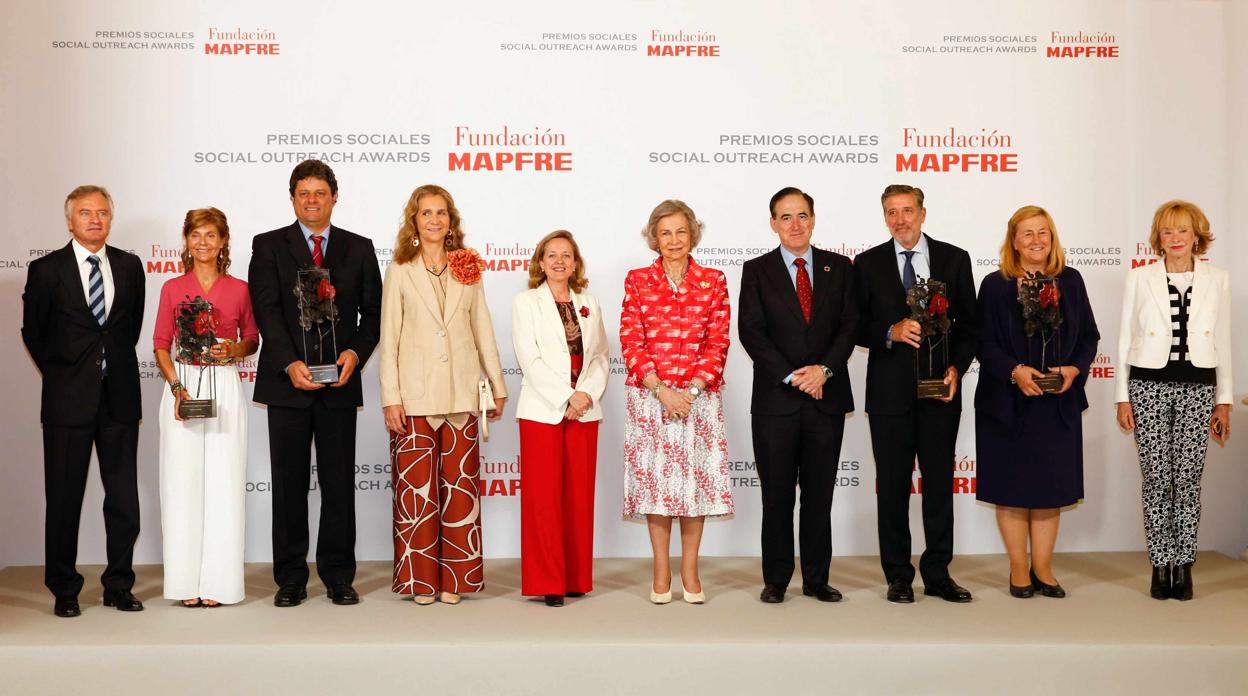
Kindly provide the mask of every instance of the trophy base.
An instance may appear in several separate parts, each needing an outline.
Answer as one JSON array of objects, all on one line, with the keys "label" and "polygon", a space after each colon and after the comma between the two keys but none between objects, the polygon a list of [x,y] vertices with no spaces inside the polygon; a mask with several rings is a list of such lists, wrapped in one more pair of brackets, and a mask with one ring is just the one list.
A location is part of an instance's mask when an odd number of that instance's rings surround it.
[{"label": "trophy base", "polygon": [[319,384],[333,384],[339,382],[339,365],[332,363],[323,365],[310,365],[308,368],[311,374],[310,381]]},{"label": "trophy base", "polygon": [[943,398],[948,396],[949,392],[949,385],[942,379],[919,379],[917,382],[917,397],[923,399]]},{"label": "trophy base", "polygon": [[1033,378],[1033,382],[1045,393],[1052,393],[1060,390],[1063,383],[1062,375],[1049,373],[1039,377]]},{"label": "trophy base", "polygon": [[184,419],[188,419],[211,418],[215,417],[215,402],[210,399],[185,399],[180,402],[178,411],[180,416]]}]

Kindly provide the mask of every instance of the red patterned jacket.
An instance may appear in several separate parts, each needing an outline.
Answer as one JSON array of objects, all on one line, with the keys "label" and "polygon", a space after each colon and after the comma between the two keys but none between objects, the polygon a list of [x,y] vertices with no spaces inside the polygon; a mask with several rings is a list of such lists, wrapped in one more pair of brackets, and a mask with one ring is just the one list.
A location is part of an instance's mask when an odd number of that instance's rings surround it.
[{"label": "red patterned jacket", "polygon": [[686,274],[677,293],[673,292],[663,270],[661,257],[650,266],[631,270],[626,277],[619,335],[623,354],[628,369],[627,386],[642,386],[644,377],[655,371],[663,381],[674,388],[684,388],[695,376],[706,382],[708,390],[717,391],[721,383],[729,344],[730,310],[725,277],[721,271],[701,266],[690,256]]}]

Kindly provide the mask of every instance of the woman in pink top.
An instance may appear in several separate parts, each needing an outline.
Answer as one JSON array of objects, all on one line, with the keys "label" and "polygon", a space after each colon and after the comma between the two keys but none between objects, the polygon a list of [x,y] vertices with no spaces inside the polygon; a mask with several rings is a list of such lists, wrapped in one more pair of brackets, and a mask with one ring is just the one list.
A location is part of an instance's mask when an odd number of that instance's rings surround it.
[{"label": "woman in pink top", "polygon": [[[228,221],[216,207],[188,211],[184,223],[182,260],[186,273],[162,285],[154,335],[155,357],[169,387],[160,407],[160,485],[164,559],[164,596],[190,607],[238,603],[244,598],[243,564],[248,401],[233,362],[257,352],[259,334],[252,312],[247,283],[226,274],[230,264]],[[183,400],[213,400],[212,416],[185,418],[180,410]]]}]

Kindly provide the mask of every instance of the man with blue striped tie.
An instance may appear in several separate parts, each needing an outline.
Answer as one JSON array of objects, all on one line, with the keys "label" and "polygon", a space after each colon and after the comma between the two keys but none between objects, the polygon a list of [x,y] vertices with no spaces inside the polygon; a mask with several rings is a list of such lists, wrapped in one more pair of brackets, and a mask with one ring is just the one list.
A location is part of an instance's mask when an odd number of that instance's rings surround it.
[{"label": "man with blue striped tie", "polygon": [[77,597],[85,581],[75,568],[80,518],[92,449],[96,452],[105,496],[103,506],[108,563],[101,579],[104,589],[103,604],[124,611],[140,611],[144,606],[132,593],[135,577],[132,567],[133,547],[140,529],[136,463],[141,397],[136,349],[144,313],[145,281],[141,260],[133,254],[106,245],[113,214],[112,197],[100,186],[79,186],[65,200],[66,223],[73,238],[68,245],[30,263],[23,298],[23,340],[42,377],[41,420],[43,424],[45,489],[45,584],[55,597],[54,614],[64,618],[81,614]]}]

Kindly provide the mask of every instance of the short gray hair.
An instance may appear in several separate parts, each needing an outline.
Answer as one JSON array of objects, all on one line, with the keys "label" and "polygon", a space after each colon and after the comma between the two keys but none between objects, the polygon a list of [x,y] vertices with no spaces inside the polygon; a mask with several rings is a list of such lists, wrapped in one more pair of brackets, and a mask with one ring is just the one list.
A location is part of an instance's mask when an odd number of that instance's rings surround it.
[{"label": "short gray hair", "polygon": [[93,194],[100,194],[107,200],[110,213],[113,211],[113,200],[106,188],[96,185],[83,185],[77,187],[69,193],[65,200],[64,209],[66,220],[71,217],[73,203],[76,201]]},{"label": "short gray hair", "polygon": [[651,213],[646,226],[641,232],[651,250],[657,252],[658,244],[656,228],[660,219],[680,213],[685,216],[690,229],[690,250],[696,248],[700,242],[705,225],[697,218],[693,210],[681,200],[671,199],[662,202]]}]

